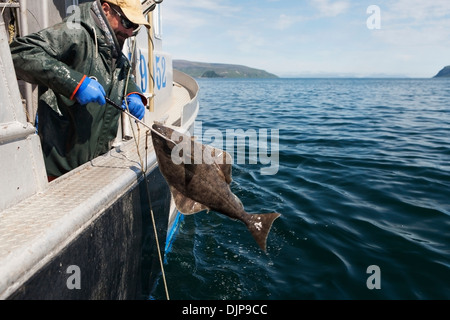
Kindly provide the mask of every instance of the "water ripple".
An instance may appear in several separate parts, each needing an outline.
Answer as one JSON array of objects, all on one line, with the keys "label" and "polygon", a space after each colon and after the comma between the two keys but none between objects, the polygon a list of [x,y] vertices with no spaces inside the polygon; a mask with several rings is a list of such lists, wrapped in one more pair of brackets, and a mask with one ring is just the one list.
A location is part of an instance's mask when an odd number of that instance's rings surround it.
[{"label": "water ripple", "polygon": [[[450,257],[450,122],[448,81],[429,79],[316,79],[222,80],[200,80],[202,109],[198,120],[203,120],[203,129],[279,129],[279,170],[275,176],[260,175],[261,164],[234,164],[232,190],[242,201],[248,212],[280,212],[283,216],[275,221],[268,239],[268,254],[259,250],[243,224],[212,212],[187,216],[168,256],[166,271],[172,298],[178,299],[450,299]],[[381,290],[369,290],[366,285],[369,265],[378,265],[381,271]],[[160,285],[155,297],[163,292]]]}]

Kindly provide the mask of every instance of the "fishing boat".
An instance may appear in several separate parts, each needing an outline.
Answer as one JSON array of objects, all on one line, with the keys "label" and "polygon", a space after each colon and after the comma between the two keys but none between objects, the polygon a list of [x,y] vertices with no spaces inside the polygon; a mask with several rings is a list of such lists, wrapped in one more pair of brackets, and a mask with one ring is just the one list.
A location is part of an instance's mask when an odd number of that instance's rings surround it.
[{"label": "fishing boat", "polygon": [[[156,280],[160,277],[165,250],[170,244],[180,219],[166,182],[160,172],[147,127],[137,124],[126,115],[122,115],[116,140],[111,150],[51,182],[47,179],[40,142],[34,123],[36,111],[35,87],[16,80],[8,43],[11,37],[32,33],[56,23],[76,11],[77,6],[86,1],[76,0],[66,1],[32,0],[9,1],[1,0],[0,7],[2,14],[0,18],[0,184],[0,299],[148,299]],[[124,51],[134,66],[134,79],[149,99],[144,122],[148,125],[157,122],[192,133],[195,120],[199,111],[198,86],[194,79],[172,68],[172,58],[162,47],[161,25],[163,4],[161,0],[142,0],[143,10],[152,26],[149,32],[144,27],[125,44]]]}]

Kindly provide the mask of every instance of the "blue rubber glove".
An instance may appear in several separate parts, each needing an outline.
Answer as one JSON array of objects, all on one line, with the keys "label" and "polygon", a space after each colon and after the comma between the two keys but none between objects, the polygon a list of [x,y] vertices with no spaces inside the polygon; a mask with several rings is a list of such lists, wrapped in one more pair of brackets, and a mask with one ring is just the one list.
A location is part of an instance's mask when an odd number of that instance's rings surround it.
[{"label": "blue rubber glove", "polygon": [[81,105],[85,105],[91,102],[96,102],[101,105],[107,104],[105,98],[106,94],[104,89],[100,83],[93,79],[86,77],[80,86],[77,92],[76,91],[75,97]]},{"label": "blue rubber glove", "polygon": [[[128,108],[130,113],[141,121],[144,116],[145,112],[145,107],[142,101],[142,99],[140,95],[136,94],[131,94],[126,97],[126,101],[128,104]],[[122,106],[123,110],[127,110],[126,104],[124,99]]]}]

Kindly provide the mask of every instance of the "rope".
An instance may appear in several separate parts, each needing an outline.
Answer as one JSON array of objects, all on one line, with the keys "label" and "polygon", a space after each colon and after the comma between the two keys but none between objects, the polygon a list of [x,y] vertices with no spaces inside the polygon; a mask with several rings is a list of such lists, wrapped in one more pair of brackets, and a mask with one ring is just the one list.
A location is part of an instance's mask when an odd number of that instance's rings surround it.
[{"label": "rope", "polygon": [[[147,166],[148,134],[146,136],[146,144],[145,148],[146,152],[146,157],[145,168],[139,149],[139,145],[140,129],[139,124],[140,123],[136,122],[138,130],[138,139],[136,139],[136,135],[132,123],[131,119],[129,116],[130,126],[132,129],[133,137],[135,141],[137,152],[141,166],[141,171],[143,175],[144,179],[149,203],[150,211],[153,227],[154,234],[157,248],[158,256],[162,274],[165,291],[167,301],[170,300],[168,288],[165,273],[163,260],[160,247],[158,234],[152,204],[151,198],[146,171],[147,169],[146,164]],[[136,37],[133,40],[131,63],[134,61],[134,56],[136,44]],[[126,82],[125,87],[125,91],[126,93],[129,81],[132,68],[129,68]],[[127,111],[129,112],[128,101],[125,98],[125,103]]]},{"label": "rope", "polygon": [[[11,16],[10,20],[8,24],[8,28],[9,38],[8,43],[11,44],[14,39],[15,35],[15,21],[14,10],[11,10]],[[2,17],[4,13],[6,8],[9,6],[5,5],[2,10],[1,13]],[[14,3],[12,2],[14,1],[10,0],[6,3]]]}]

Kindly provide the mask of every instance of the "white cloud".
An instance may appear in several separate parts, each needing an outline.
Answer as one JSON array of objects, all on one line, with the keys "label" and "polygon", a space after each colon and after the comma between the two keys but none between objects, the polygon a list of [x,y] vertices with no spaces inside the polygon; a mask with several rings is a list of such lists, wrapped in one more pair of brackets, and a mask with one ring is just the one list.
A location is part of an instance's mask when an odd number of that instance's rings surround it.
[{"label": "white cloud", "polygon": [[[303,74],[307,72],[362,73],[367,74],[379,72],[386,73],[426,76],[438,71],[436,66],[450,64],[450,0],[383,0],[362,2],[354,0],[310,0],[306,1],[290,0],[239,1],[235,0],[164,0],[163,5],[163,23],[164,47],[176,57],[199,61],[245,64],[254,67],[265,69],[276,74],[292,72]],[[381,10],[381,30],[369,30],[366,26],[366,20],[369,16],[365,9],[371,4],[377,4]]]},{"label": "white cloud", "polygon": [[302,16],[294,16],[283,14],[281,14],[275,24],[275,29],[280,30],[285,30],[297,23],[300,22],[308,20],[309,19]]},{"label": "white cloud", "polygon": [[387,5],[388,14],[387,18],[395,20],[406,19],[417,21],[422,21],[430,19],[438,19],[450,15],[450,1],[446,0],[435,0],[431,1],[417,0],[398,0],[398,1],[389,3],[388,7]]},{"label": "white cloud", "polygon": [[312,5],[318,9],[320,13],[321,16],[332,17],[337,16],[346,12],[349,7],[350,6],[348,1],[341,1],[321,0],[312,0]]},{"label": "white cloud", "polygon": [[266,47],[271,46],[267,38],[260,34],[255,32],[244,32],[239,28],[231,28],[226,31],[224,39],[226,39],[227,45],[225,50],[228,52],[231,51],[231,52],[247,54],[253,54],[257,52]]},{"label": "white cloud", "polygon": [[390,2],[386,7],[381,7],[381,30],[375,34],[378,39],[382,41],[398,47],[407,46],[412,46],[432,48],[444,46],[448,47],[447,43],[450,36],[450,1],[446,0],[422,1],[424,0],[399,0],[394,3]]},{"label": "white cloud", "polygon": [[227,5],[223,3],[229,1],[217,0],[197,0],[193,1],[179,0],[169,0],[164,2],[164,6],[172,10],[183,10],[188,9],[194,11],[201,8],[201,10],[223,15],[230,14],[241,10],[239,6],[233,5]]}]

